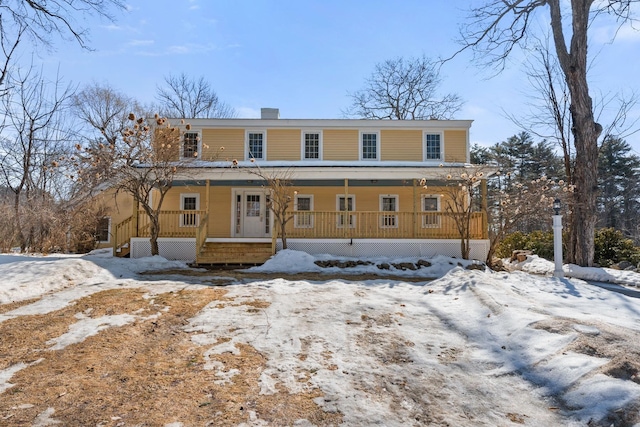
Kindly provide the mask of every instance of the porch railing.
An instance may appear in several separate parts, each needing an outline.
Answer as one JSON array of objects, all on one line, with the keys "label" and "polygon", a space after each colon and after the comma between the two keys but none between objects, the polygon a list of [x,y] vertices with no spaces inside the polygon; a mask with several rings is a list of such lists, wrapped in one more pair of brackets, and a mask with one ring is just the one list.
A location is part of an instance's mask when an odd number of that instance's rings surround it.
[{"label": "porch railing", "polygon": [[[452,239],[461,238],[453,215],[441,212],[367,212],[357,211],[348,213],[342,212],[298,211],[293,213],[294,217],[287,225],[287,238],[381,238]],[[470,223],[470,238],[475,239],[483,239],[485,234],[483,231],[484,212],[473,212]]]},{"label": "porch railing", "polygon": [[[161,237],[195,237],[202,218],[206,211],[202,210],[184,210],[170,211],[161,211],[159,216],[160,234]],[[150,219],[144,211],[139,211],[138,218],[138,233],[140,237],[149,237],[150,233]]]},{"label": "porch railing", "polygon": [[129,217],[115,226],[113,233],[113,245],[114,255],[118,254],[124,246],[128,244],[132,235],[132,227],[133,217]]}]

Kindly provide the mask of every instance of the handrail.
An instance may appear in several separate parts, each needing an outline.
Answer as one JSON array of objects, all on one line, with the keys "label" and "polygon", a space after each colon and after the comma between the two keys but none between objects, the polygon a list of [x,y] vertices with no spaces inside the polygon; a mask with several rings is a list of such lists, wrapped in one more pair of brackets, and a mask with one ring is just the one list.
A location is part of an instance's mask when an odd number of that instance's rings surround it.
[{"label": "handrail", "polygon": [[133,215],[120,222],[114,227],[113,240],[113,256],[116,256],[118,251],[126,244],[130,241],[132,234],[132,229]]},{"label": "handrail", "polygon": [[196,257],[200,253],[205,245],[207,237],[208,221],[209,215],[207,211],[202,218],[198,227],[196,231]]}]

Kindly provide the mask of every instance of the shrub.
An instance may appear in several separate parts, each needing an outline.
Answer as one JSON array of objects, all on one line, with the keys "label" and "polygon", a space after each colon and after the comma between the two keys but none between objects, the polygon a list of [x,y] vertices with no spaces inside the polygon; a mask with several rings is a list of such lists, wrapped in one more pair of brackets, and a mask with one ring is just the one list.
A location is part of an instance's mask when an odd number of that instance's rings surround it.
[{"label": "shrub", "polygon": [[595,237],[595,253],[594,262],[603,267],[608,267],[616,263],[623,261],[631,262],[636,267],[640,261],[640,248],[634,246],[633,241],[623,235],[623,233],[612,228],[604,228],[596,230]]},{"label": "shrub", "polygon": [[[623,235],[623,233],[612,228],[596,229],[595,238],[595,251],[594,262],[603,267],[608,267],[613,264],[625,261],[631,262],[636,267],[640,262],[640,248],[634,246],[633,241]],[[510,257],[514,250],[529,250],[541,257],[553,261],[553,232],[534,231],[528,234],[517,232],[511,234],[505,237],[499,245],[496,251],[496,256],[503,258]],[[566,254],[566,246],[568,235],[563,235],[563,253]]]}]

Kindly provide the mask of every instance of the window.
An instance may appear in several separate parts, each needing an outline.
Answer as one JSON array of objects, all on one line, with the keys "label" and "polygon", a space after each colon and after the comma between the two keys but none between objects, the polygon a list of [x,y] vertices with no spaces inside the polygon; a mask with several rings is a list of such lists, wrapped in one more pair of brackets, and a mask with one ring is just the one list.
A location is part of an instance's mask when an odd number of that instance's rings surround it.
[{"label": "window", "polygon": [[[183,211],[199,211],[199,194],[181,194],[181,208]],[[182,213],[180,216],[180,227],[197,227],[199,222],[199,214],[196,212],[191,213]]]},{"label": "window", "polygon": [[422,209],[425,213],[421,216],[423,217],[422,224],[422,228],[440,228],[440,214],[435,214],[432,212],[438,212],[440,209],[440,197],[433,195],[422,195]]},{"label": "window", "polygon": [[247,132],[247,159],[265,160],[265,144],[266,140],[264,132]]},{"label": "window", "polygon": [[197,132],[187,132],[183,136],[182,158],[197,158],[200,154],[198,150],[199,136]]},{"label": "window", "polygon": [[361,133],[361,160],[378,160],[379,146],[379,137],[378,133]]},{"label": "window", "polygon": [[441,134],[425,134],[425,160],[442,160],[442,153]]},{"label": "window", "polygon": [[296,228],[313,228],[313,217],[311,212],[309,212],[313,210],[313,196],[307,195],[297,195],[295,199],[294,208],[296,212],[294,222]]},{"label": "window", "polygon": [[[380,197],[380,210],[383,212],[398,212],[398,195],[385,195]],[[394,214],[385,214],[387,213],[381,215],[381,228],[394,228],[398,227],[398,216]]]},{"label": "window", "polygon": [[102,217],[98,222],[95,233],[95,237],[97,242],[102,243],[110,243],[111,225],[111,217]]},{"label": "window", "polygon": [[321,160],[321,132],[303,132],[303,148],[302,146],[303,154],[303,160]]},{"label": "window", "polygon": [[[355,196],[350,195],[346,197],[343,195],[337,195],[337,210],[340,212],[350,212],[355,211]],[[339,213],[338,216],[338,227],[343,228],[348,221],[348,228],[354,228],[356,221],[354,214]]]}]

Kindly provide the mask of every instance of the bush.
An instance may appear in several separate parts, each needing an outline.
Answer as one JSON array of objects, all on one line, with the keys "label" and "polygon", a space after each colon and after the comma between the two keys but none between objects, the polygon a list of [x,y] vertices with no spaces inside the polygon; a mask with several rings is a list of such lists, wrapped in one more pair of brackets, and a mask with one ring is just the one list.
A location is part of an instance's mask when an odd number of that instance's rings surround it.
[{"label": "bush", "polygon": [[[640,248],[634,246],[633,241],[625,237],[622,232],[612,228],[596,229],[595,238],[595,251],[594,262],[603,267],[608,267],[613,264],[625,261],[631,262],[636,267],[640,262]],[[516,232],[506,236],[498,246],[495,254],[500,258],[509,258],[514,250],[530,250],[535,254],[543,258],[553,261],[553,232],[534,231],[528,234]],[[563,239],[563,253],[567,254],[566,244],[568,236],[564,234]]]},{"label": "bush", "polygon": [[640,261],[640,248],[636,247],[631,239],[625,237],[622,232],[611,228],[596,229],[595,240],[595,253],[594,262],[603,267],[608,267],[613,264],[625,261],[631,262],[636,267]]},{"label": "bush", "polygon": [[553,232],[535,231],[527,234],[520,232],[514,232],[504,238],[497,247],[496,254],[499,258],[509,258],[514,250],[529,250],[533,253],[545,259],[553,260]]}]

